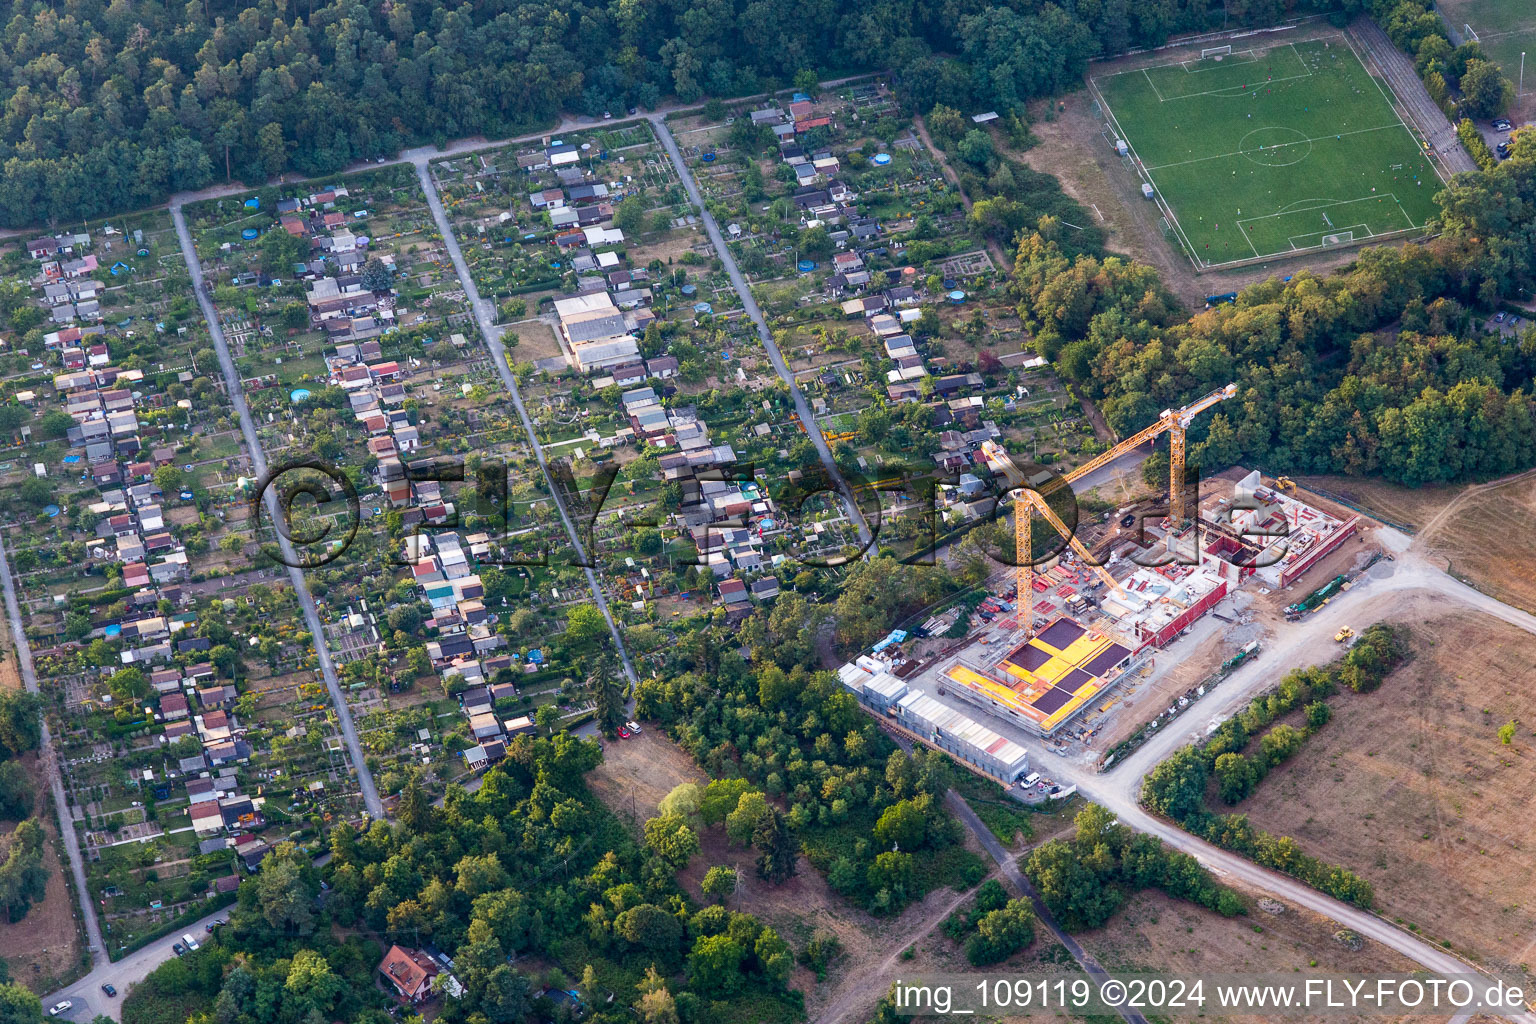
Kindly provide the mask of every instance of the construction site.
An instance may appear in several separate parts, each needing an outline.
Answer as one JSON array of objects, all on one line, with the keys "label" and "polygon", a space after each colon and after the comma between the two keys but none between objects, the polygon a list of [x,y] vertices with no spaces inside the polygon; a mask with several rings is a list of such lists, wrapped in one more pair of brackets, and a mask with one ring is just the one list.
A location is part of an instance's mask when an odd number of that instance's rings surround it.
[{"label": "construction site", "polygon": [[[981,619],[962,641],[923,656],[915,645],[885,643],[843,668],[843,683],[869,707],[943,748],[965,747],[966,761],[1010,782],[1024,766],[1006,756],[1001,762],[984,748],[995,739],[1008,744],[1026,737],[1049,740],[1076,725],[1088,709],[1107,710],[1118,687],[1153,672],[1156,657],[1242,587],[1267,595],[1290,587],[1358,531],[1362,517],[1339,515],[1304,502],[1286,477],[1266,483],[1257,471],[1228,473],[1195,489],[1184,481],[1185,432],[1195,417],[1236,393],[1229,385],[1181,409],[1165,411],[1154,424],[1063,476],[1028,477],[1000,445],[985,441],[980,448],[990,470],[1011,487],[1016,566],[994,579],[995,589],[978,612]],[[1067,527],[1057,509],[1063,488],[1168,433],[1171,474],[1166,498],[1123,508],[1075,532]],[[1059,552],[1041,561],[1039,542],[1038,519],[1060,536]],[[927,707],[927,730],[906,723],[916,705]],[[943,729],[930,706],[947,708],[956,718]],[[982,744],[971,751],[961,738],[973,725]]]}]

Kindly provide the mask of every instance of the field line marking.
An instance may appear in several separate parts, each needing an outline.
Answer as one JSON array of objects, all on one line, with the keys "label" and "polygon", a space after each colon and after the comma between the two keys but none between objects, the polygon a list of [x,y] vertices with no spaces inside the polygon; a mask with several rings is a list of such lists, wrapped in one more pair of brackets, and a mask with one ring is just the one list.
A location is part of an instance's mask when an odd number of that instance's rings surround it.
[{"label": "field line marking", "polygon": [[[1414,139],[1416,150],[1422,148],[1421,141],[1431,140],[1435,134],[1420,125],[1406,99],[1398,96],[1388,85],[1386,68],[1372,58],[1380,77],[1373,73],[1363,54],[1356,48],[1355,41],[1348,31],[1340,34],[1344,44],[1355,58],[1364,73],[1374,82],[1393,112]],[[1443,184],[1448,181],[1448,172],[1443,174],[1440,164],[1441,157],[1431,148],[1428,162],[1438,181]],[[1412,127],[1408,125],[1405,115],[1415,121]]]},{"label": "field line marking", "polygon": [[1151,78],[1147,68],[1143,68],[1142,72],[1146,81],[1160,101],[1160,103],[1167,102],[1162,96],[1155,83]]},{"label": "field line marking", "polygon": [[[1293,75],[1269,79],[1262,83],[1257,82],[1241,83],[1237,85],[1211,89],[1200,92],[1184,94],[1172,97],[1164,102],[1197,98],[1222,94],[1230,94],[1236,96],[1247,94],[1241,87],[1245,85],[1252,86],[1256,90],[1259,85],[1264,85],[1308,78],[1313,76],[1309,69],[1308,74]],[[1230,93],[1233,88],[1239,89],[1239,93]]]},{"label": "field line marking", "polygon": [[1256,246],[1251,239],[1241,221],[1238,221],[1238,226],[1240,231],[1243,235],[1245,242],[1250,245],[1250,249],[1252,250],[1255,257],[1261,256]]},{"label": "field line marking", "polygon": [[1289,210],[1277,212],[1272,214],[1260,215],[1239,219],[1239,223],[1250,223],[1304,213],[1328,211],[1341,206],[1345,206],[1367,201],[1376,198],[1385,198],[1383,194],[1373,195],[1366,195],[1350,199],[1335,200],[1324,205],[1298,210]]},{"label": "field line marking", "polygon": [[1331,226],[1328,229],[1287,236],[1289,244],[1294,248],[1299,249],[1312,248],[1316,246],[1304,246],[1296,244],[1295,239],[1303,239],[1313,236],[1337,235],[1345,233],[1361,232],[1370,237],[1374,237],[1375,233],[1371,232],[1367,224],[1360,223]]},{"label": "field line marking", "polygon": [[[1229,57],[1246,56],[1249,60],[1238,62],[1233,62],[1231,66],[1240,66],[1257,63],[1259,58],[1257,52],[1252,48],[1241,50],[1236,50],[1225,56]],[[1192,60],[1179,60],[1162,66],[1166,67],[1179,66],[1188,74],[1192,75],[1214,70],[1220,70],[1220,68],[1197,68],[1192,70],[1189,66]],[[1193,63],[1201,63],[1209,58],[1194,58]]]},{"label": "field line marking", "polygon": [[[1227,86],[1196,93],[1183,94],[1171,98],[1177,100],[1229,93],[1232,88],[1239,88],[1241,92],[1233,95],[1242,95],[1242,86],[1252,86],[1256,89],[1262,85],[1314,77],[1314,72],[1296,50],[1294,43],[1287,43],[1286,47],[1290,50],[1304,73],[1272,78],[1263,83],[1256,82],[1240,83],[1236,86]],[[1159,65],[1154,68],[1179,66],[1183,68],[1183,62],[1170,62],[1169,64]],[[1259,61],[1256,56],[1250,63],[1255,64]]]},{"label": "field line marking", "polygon": [[1154,201],[1163,212],[1179,237],[1197,272],[1206,265],[1196,253],[1190,240],[1175,215],[1172,207],[1163,196],[1161,189],[1153,179],[1151,173],[1137,155],[1135,146],[1124,132],[1112,108],[1094,80],[1089,80],[1091,92],[1097,93],[1097,98],[1106,120],[1113,128],[1121,140],[1125,142],[1133,160],[1147,180],[1154,187]]},{"label": "field line marking", "polygon": [[1410,227],[1424,227],[1424,224],[1417,224],[1413,223],[1413,218],[1409,214],[1409,210],[1405,209],[1398,197],[1398,193],[1394,192],[1387,193],[1392,199],[1393,203],[1398,204],[1398,212],[1402,214],[1402,223],[1406,224]]},{"label": "field line marking", "polygon": [[[1147,168],[1148,171],[1157,170],[1208,161],[1248,155],[1241,150],[1168,163]],[[1343,133],[1336,133],[1336,140],[1346,135],[1354,135],[1387,130],[1399,127],[1407,127],[1400,122],[1394,124],[1358,129]],[[1267,149],[1278,149],[1321,141],[1326,141],[1326,135],[1313,138],[1306,138],[1293,142],[1280,143]],[[1252,130],[1258,131],[1264,128],[1286,128],[1281,125],[1267,125]]]}]

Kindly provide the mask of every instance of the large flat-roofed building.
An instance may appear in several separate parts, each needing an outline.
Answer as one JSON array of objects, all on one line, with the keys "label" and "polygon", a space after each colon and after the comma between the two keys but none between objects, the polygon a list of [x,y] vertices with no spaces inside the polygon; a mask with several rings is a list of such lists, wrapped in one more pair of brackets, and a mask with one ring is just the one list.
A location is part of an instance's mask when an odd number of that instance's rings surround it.
[{"label": "large flat-roofed building", "polygon": [[560,324],[560,331],[576,369],[583,372],[631,363],[639,358],[638,342],[628,333],[628,321],[607,291],[600,291],[556,300],[554,305]]},{"label": "large flat-roofed building", "polygon": [[862,696],[866,703],[876,710],[883,713],[907,694],[908,690],[906,683],[888,672],[881,672],[864,683]]},{"label": "large flat-roofed building", "polygon": [[1028,773],[1028,753],[1020,746],[924,693],[914,691],[905,694],[893,707],[897,723],[960,760],[972,765],[1008,785]]},{"label": "large flat-roofed building", "polygon": [[1014,648],[989,669],[957,661],[944,672],[955,696],[1002,717],[1045,737],[1057,731],[1096,697],[1113,685],[1134,662],[1133,647],[1106,633],[1089,629],[1063,616],[1046,625],[1036,637]]}]

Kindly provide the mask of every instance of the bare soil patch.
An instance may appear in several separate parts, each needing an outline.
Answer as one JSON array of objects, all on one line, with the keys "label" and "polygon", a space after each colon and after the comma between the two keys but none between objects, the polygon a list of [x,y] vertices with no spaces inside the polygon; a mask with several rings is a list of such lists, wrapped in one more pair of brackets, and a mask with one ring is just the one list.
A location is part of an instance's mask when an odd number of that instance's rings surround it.
[{"label": "bare soil patch", "polygon": [[690,781],[704,786],[709,780],[688,754],[655,728],[646,726],[640,736],[605,742],[602,763],[586,776],[589,787],[612,811],[630,820],[637,828],[656,814],[659,801],[678,785]]},{"label": "bare soil patch", "polygon": [[[1443,604],[1422,595],[1404,599],[1397,620],[1412,624],[1414,658],[1371,694],[1343,693],[1331,699],[1335,717],[1297,756],[1271,773],[1252,798],[1236,807],[1266,831],[1293,836],[1308,853],[1357,871],[1374,886],[1378,909],[1432,939],[1498,967],[1536,966],[1536,856],[1529,825],[1536,780],[1536,637],[1483,614],[1464,610],[1445,613]],[[1498,728],[1516,722],[1512,744],[1501,744]]]},{"label": "bare soil patch", "polygon": [[517,339],[517,344],[511,352],[517,362],[533,362],[541,359],[560,356],[562,352],[555,335],[554,329],[548,324],[538,320],[529,320],[510,325],[504,330]]},{"label": "bare soil patch", "polygon": [[693,227],[675,228],[659,235],[646,235],[632,247],[631,259],[635,266],[644,266],[654,259],[660,259],[669,266],[686,253],[693,251],[702,251],[706,248],[712,250],[712,246],[705,237],[700,223],[697,229]]},{"label": "bare soil patch", "polygon": [[[1355,952],[1333,937],[1341,929],[1337,923],[1302,908],[1288,906],[1276,915],[1251,905],[1248,917],[1225,918],[1188,902],[1178,901],[1152,889],[1136,894],[1105,928],[1078,936],[1083,946],[1109,971],[1151,971],[1198,976],[1244,972],[1263,973],[1300,971],[1299,977],[1331,973],[1380,973],[1412,971],[1416,965],[1396,952],[1368,940]],[[1219,1016],[1199,1015],[1199,1020],[1266,1021],[1263,1016]],[[1317,1016],[1318,1021],[1370,1020],[1379,1024],[1387,1018]],[[1196,1020],[1196,1014],[1170,1015],[1169,1020]]]},{"label": "bare soil patch", "polygon": [[1235,653],[1238,645],[1228,642],[1222,633],[1216,633],[1185,654],[1179,662],[1147,683],[1132,682],[1123,686],[1118,692],[1093,706],[1110,708],[1102,735],[1094,739],[1094,747],[1101,751],[1111,750],[1218,668],[1223,660]]},{"label": "bare soil patch", "polygon": [[1501,601],[1529,611],[1536,611],[1536,564],[1529,556],[1528,547],[1536,529],[1536,477],[1525,477],[1468,492],[1466,499],[1447,506],[1444,513],[1434,518],[1419,537],[1421,543],[1448,560],[1448,571]]},{"label": "bare soil patch", "polygon": [[1329,493],[1335,494],[1385,521],[1403,524],[1416,530],[1421,529],[1464,490],[1462,486],[1409,488],[1379,480],[1335,475],[1296,477],[1297,483],[1304,489],[1318,488]]},{"label": "bare soil patch", "polygon": [[[33,753],[22,760],[36,784],[39,800],[34,815],[42,822],[48,838],[44,860],[49,875],[43,900],[35,904],[21,921],[0,926],[0,955],[8,962],[11,977],[39,995],[52,991],[80,972],[80,951],[71,896],[63,877],[63,867],[57,852],[58,836],[57,823],[37,759]],[[0,834],[7,834],[14,829],[14,823],[0,824]]]},{"label": "bare soil patch", "polygon": [[23,685],[19,670],[19,665],[13,644],[9,636],[5,635],[0,641],[0,690],[15,691],[22,689]]}]

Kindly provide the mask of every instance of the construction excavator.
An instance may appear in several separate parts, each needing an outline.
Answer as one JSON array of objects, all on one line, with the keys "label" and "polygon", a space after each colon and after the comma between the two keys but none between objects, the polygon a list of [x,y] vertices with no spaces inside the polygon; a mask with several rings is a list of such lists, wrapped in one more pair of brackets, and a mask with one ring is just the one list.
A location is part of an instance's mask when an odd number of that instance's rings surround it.
[{"label": "construction excavator", "polygon": [[1015,550],[1019,620],[1027,640],[1034,635],[1032,608],[1034,574],[1032,535],[1032,520],[1037,511],[1112,590],[1124,597],[1124,591],[1046,502],[1053,494],[1166,432],[1170,435],[1170,529],[1178,531],[1186,519],[1184,484],[1186,432],[1196,415],[1236,395],[1236,383],[1217,389],[1183,408],[1164,410],[1157,421],[1065,475],[1053,475],[1037,489],[1002,446],[991,440],[982,443],[982,451],[992,469],[1008,481],[1015,508]]}]

